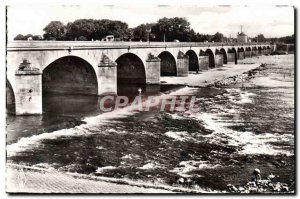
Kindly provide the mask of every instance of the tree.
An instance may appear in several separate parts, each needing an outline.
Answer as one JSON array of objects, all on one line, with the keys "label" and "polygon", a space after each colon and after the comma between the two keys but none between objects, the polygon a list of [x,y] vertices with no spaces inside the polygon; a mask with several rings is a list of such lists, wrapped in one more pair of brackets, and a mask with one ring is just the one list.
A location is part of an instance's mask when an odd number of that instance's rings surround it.
[{"label": "tree", "polygon": [[[61,21],[51,21],[43,30],[45,31],[44,38],[46,40],[101,40],[109,35],[113,35],[116,40],[123,40],[127,41],[131,40],[140,41],[140,40],[147,41],[147,27],[150,26],[151,30],[149,37],[150,41],[170,41],[179,40],[183,42],[204,42],[209,41],[222,42],[225,38],[222,33],[217,32],[215,35],[201,34],[190,28],[190,22],[185,18],[179,17],[167,18],[165,17],[160,19],[155,23],[150,23],[142,24],[134,28],[129,28],[127,23],[121,21],[104,19],[99,20],[91,19],[79,19],[69,23],[65,26]],[[29,37],[20,34],[15,37],[15,40],[25,40]],[[31,36],[33,40],[38,40],[42,39],[39,35]]]},{"label": "tree", "polygon": [[106,27],[107,29],[107,34],[110,35],[114,35],[115,38],[120,38],[120,40],[124,40],[124,38],[128,38],[128,24],[120,21],[109,21],[109,22]]},{"label": "tree", "polygon": [[212,36],[212,40],[215,42],[223,42],[223,39],[224,37],[222,33],[216,32],[218,33],[216,33]]},{"label": "tree", "polygon": [[266,40],[263,34],[259,34],[258,36],[254,38],[254,41],[258,42],[256,41],[261,42],[266,42]]},{"label": "tree", "polygon": [[147,34],[148,34],[146,30],[150,28],[151,28],[151,33],[149,34],[149,38],[151,41],[155,40],[156,36],[153,32],[153,27],[157,24],[152,23],[152,24],[145,23],[147,24],[142,24],[134,28],[133,29],[133,40],[138,41],[142,40],[143,41],[147,41]]},{"label": "tree", "polygon": [[78,38],[82,36],[84,37],[88,40],[92,40],[92,35],[95,31],[95,24],[93,19],[78,19],[71,23],[68,23],[66,29],[66,36],[71,40],[80,39]]},{"label": "tree", "polygon": [[278,38],[279,42],[282,42],[288,44],[294,44],[295,42],[295,38],[294,33],[293,35],[279,38],[279,40]]},{"label": "tree", "polygon": [[131,41],[134,37],[134,32],[133,28],[128,28],[125,35],[124,40]]},{"label": "tree", "polygon": [[33,39],[33,35],[32,34],[28,34],[24,36],[24,37],[27,41],[29,37],[30,38]]},{"label": "tree", "polygon": [[13,39],[16,40],[29,40],[27,39],[31,37],[33,41],[34,40],[42,40],[42,36],[38,35],[34,35],[34,36],[31,34],[24,35],[20,34],[19,34]]},{"label": "tree", "polygon": [[197,41],[197,37],[196,33],[192,28],[188,33],[187,31],[186,37],[186,41],[189,42],[193,42]]},{"label": "tree", "polygon": [[164,17],[164,18],[158,20],[158,22],[157,22],[154,34],[155,34],[158,41],[164,41],[164,39],[167,41],[172,41],[176,39],[177,40],[183,41],[187,41],[187,37],[190,30],[190,24],[186,19],[186,18],[175,17],[173,18],[168,18]]},{"label": "tree", "polygon": [[24,35],[20,34],[18,34],[15,38],[14,36],[14,40],[27,40]]},{"label": "tree", "polygon": [[46,40],[65,40],[66,27],[65,26],[62,22],[58,21],[51,21],[43,30],[45,31],[44,38]]},{"label": "tree", "polygon": [[35,35],[31,37],[33,38],[31,39],[36,40],[42,40],[43,39],[41,35]]},{"label": "tree", "polygon": [[128,39],[129,41],[129,33],[128,24],[120,21],[104,19],[103,20],[85,19],[81,19],[73,21],[67,24],[66,38],[69,40],[73,40],[78,39],[82,36],[86,38],[88,40],[100,40],[107,36],[108,35],[114,35],[115,38],[119,38],[121,40]]}]

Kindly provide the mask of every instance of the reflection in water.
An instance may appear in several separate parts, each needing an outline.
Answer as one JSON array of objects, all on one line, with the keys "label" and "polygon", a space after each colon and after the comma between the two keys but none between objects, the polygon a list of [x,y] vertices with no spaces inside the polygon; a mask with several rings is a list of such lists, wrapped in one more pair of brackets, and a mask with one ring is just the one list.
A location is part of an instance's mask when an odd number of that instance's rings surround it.
[{"label": "reflection in water", "polygon": [[[43,93],[43,115],[23,116],[15,116],[12,114],[7,114],[7,143],[9,144],[15,142],[21,138],[30,136],[46,132],[52,132],[52,131],[66,128],[70,128],[83,123],[82,119],[86,117],[94,116],[102,113],[100,109],[99,102],[105,96],[87,95],[81,95],[79,94],[75,95],[56,93]],[[118,96],[128,96],[131,102],[135,99],[133,98],[139,94],[138,89],[142,88],[142,95],[148,96],[151,95],[159,95],[161,90],[164,91],[177,88],[176,86],[145,85],[141,84],[131,84],[127,85],[118,85]],[[105,104],[106,108],[114,106],[115,102],[107,100]]]},{"label": "reflection in water", "polygon": [[93,115],[98,112],[98,96],[94,95],[76,95],[54,94],[46,94],[48,95],[43,95],[43,113],[46,114],[52,115],[73,116],[71,117],[76,116]]}]

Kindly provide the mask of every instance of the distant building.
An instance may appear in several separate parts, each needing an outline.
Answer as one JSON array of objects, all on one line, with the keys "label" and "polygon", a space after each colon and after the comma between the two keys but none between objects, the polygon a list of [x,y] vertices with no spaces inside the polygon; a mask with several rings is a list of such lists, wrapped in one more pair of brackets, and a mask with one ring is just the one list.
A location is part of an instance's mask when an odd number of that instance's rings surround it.
[{"label": "distant building", "polygon": [[241,28],[241,32],[239,33],[238,31],[237,38],[237,42],[240,43],[248,43],[248,37],[242,30],[242,25]]},{"label": "distant building", "polygon": [[238,33],[237,38],[237,42],[240,43],[248,43],[248,37],[245,33],[241,32],[242,33]]}]

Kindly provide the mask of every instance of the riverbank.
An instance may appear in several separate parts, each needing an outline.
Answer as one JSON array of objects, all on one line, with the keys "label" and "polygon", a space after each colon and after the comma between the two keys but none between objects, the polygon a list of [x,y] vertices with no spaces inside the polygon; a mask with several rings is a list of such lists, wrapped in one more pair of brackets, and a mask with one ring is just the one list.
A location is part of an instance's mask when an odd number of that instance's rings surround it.
[{"label": "riverbank", "polygon": [[262,64],[258,63],[252,63],[254,64],[248,63],[246,64],[241,62],[236,65],[234,64],[227,64],[222,67],[216,68],[211,69],[207,71],[203,71],[199,72],[199,74],[194,73],[190,73],[188,77],[161,77],[161,82],[162,84],[173,85],[183,85],[195,87],[205,87],[210,85],[214,83],[233,76],[239,75],[259,67]]},{"label": "riverbank", "polygon": [[92,179],[85,178],[82,176],[76,176],[69,174],[64,173],[53,170],[41,169],[19,165],[10,165],[8,164],[6,168],[6,192],[11,193],[88,193],[93,194],[100,193],[104,194],[113,193],[129,193],[133,194],[138,193],[146,193],[144,194],[153,193],[161,193],[165,194],[169,193],[176,193],[170,190],[158,188],[152,188],[142,185],[135,185],[125,184],[121,182],[117,183],[118,182],[113,183],[97,179],[92,180]]}]

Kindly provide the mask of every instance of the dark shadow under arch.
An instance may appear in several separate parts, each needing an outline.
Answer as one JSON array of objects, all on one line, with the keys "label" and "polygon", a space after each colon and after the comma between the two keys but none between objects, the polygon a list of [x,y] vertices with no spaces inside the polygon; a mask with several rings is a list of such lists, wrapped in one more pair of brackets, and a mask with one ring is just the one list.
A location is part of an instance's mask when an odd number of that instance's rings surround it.
[{"label": "dark shadow under arch", "polygon": [[117,66],[117,84],[146,84],[146,74],[144,65],[141,59],[136,55],[132,53],[126,53],[122,55],[116,60]]},{"label": "dark shadow under arch", "polygon": [[251,52],[252,56],[257,56],[258,54],[258,49],[256,47],[252,47],[252,54]]},{"label": "dark shadow under arch", "polygon": [[224,54],[223,55],[223,64],[227,64],[228,62],[226,50],[223,48],[221,48],[220,51],[220,53]]},{"label": "dark shadow under arch", "polygon": [[238,53],[237,51],[238,57],[238,59],[241,60],[245,58],[245,52],[243,47],[239,48],[238,49]]},{"label": "dark shadow under arch", "polygon": [[177,74],[176,61],[174,57],[171,53],[167,51],[162,51],[158,56],[161,60],[161,76],[176,76]]},{"label": "dark shadow under arch", "polygon": [[215,68],[215,60],[214,55],[211,49],[207,49],[205,52],[209,57],[209,68]]},{"label": "dark shadow under arch", "polygon": [[268,55],[267,50],[266,46],[263,46],[262,48],[262,52],[265,56],[267,53]]},{"label": "dark shadow under arch", "polygon": [[246,47],[245,52],[245,57],[251,57],[251,48],[250,47]]},{"label": "dark shadow under arch", "polygon": [[15,95],[12,87],[9,81],[7,79],[6,81],[6,112],[9,114],[15,114]]},{"label": "dark shadow under arch", "polygon": [[237,53],[235,48],[230,48],[232,49],[228,49],[228,60],[230,60],[230,62],[235,62],[233,63],[237,64]]},{"label": "dark shadow under arch", "polygon": [[258,55],[262,55],[262,47],[260,45],[258,48]]},{"label": "dark shadow under arch", "polygon": [[199,71],[199,63],[197,53],[196,55],[195,51],[192,50],[188,50],[186,53],[186,55],[190,56],[189,57],[189,71]]},{"label": "dark shadow under arch", "polygon": [[42,79],[42,108],[44,113],[52,115],[71,115],[69,116],[80,115],[86,113],[90,114],[94,111],[98,110],[98,105],[97,101],[98,97],[98,82],[96,73],[92,65],[85,60],[79,57],[75,56],[67,56],[59,58],[50,64],[43,70]]},{"label": "dark shadow under arch", "polygon": [[238,52],[244,52],[244,48],[242,47],[240,48],[238,48]]},{"label": "dark shadow under arch", "polygon": [[67,56],[58,59],[53,62],[46,67],[43,71],[42,80],[42,87],[43,93],[54,93],[75,94],[87,94],[98,95],[98,88],[97,77],[93,67],[89,63],[83,59],[75,56]]}]

